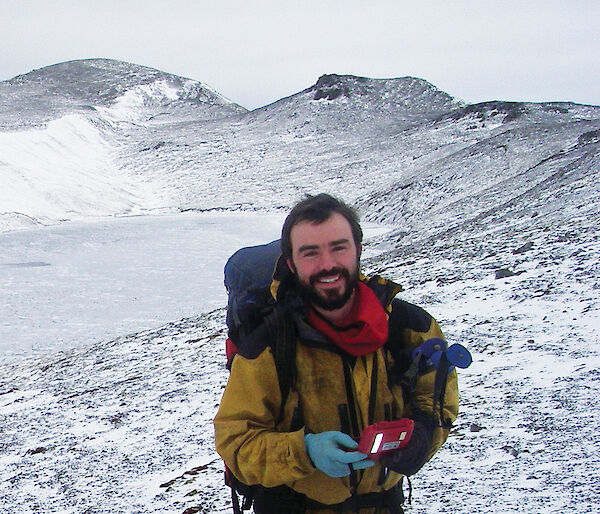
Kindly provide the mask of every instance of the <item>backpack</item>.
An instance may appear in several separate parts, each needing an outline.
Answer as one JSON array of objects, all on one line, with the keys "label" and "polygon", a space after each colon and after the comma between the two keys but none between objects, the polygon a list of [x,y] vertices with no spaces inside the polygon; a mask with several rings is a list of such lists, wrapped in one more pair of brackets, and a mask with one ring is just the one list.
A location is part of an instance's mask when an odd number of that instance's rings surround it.
[{"label": "backpack", "polygon": [[[282,408],[285,403],[295,375],[295,348],[296,338],[295,327],[290,317],[285,315],[285,307],[274,299],[270,291],[274,273],[281,254],[280,239],[267,244],[241,248],[228,259],[224,268],[224,282],[228,295],[226,321],[228,329],[228,336],[225,344],[227,369],[231,369],[233,359],[244,342],[259,331],[265,331],[273,353],[281,390]],[[260,493],[261,486],[249,486],[239,481],[225,465],[225,483],[231,488],[233,510],[237,514],[250,508],[256,495]],[[244,498],[241,507],[238,495]]]},{"label": "backpack", "polygon": [[266,315],[273,309],[274,301],[271,297],[269,290],[275,266],[281,252],[279,239],[267,244],[242,248],[235,252],[228,260],[224,268],[224,282],[228,295],[226,321],[228,329],[228,337],[226,343],[227,368],[230,369],[233,358],[238,350],[243,338],[259,325]]}]

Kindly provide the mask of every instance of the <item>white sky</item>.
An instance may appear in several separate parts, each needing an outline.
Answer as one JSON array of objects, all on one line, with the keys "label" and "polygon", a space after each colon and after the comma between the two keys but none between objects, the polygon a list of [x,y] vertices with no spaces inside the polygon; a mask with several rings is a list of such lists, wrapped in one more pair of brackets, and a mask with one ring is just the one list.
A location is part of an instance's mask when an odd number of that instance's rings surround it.
[{"label": "white sky", "polygon": [[74,59],[106,57],[144,65],[203,82],[230,99],[252,110],[309,87],[324,73],[350,74],[378,78],[409,76],[421,77],[457,98],[473,103],[490,100],[537,101],[568,101],[600,105],[600,1],[596,0],[319,0],[290,1],[284,0],[51,0],[0,0],[0,81],[45,66]]}]

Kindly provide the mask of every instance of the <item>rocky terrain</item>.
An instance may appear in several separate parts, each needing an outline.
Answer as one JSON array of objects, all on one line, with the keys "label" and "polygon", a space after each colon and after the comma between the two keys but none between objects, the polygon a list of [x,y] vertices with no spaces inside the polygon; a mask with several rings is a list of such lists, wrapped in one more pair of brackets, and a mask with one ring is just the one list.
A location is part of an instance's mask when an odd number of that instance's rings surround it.
[{"label": "rocky terrain", "polygon": [[[92,60],[60,64],[0,84],[0,175],[0,218],[4,231],[102,215],[149,214],[195,210],[284,210],[306,192],[332,191],[358,206],[365,220],[386,224],[387,232],[368,241],[364,271],[383,273],[405,285],[402,297],[424,307],[439,320],[448,339],[471,348],[475,363],[460,373],[462,411],[446,445],[413,481],[413,503],[407,513],[595,512],[600,501],[600,440],[594,420],[599,414],[600,360],[596,338],[600,328],[599,191],[600,107],[565,103],[547,104],[492,102],[468,106],[417,78],[379,79],[326,75],[298,94],[250,112],[191,82],[125,63]],[[174,512],[227,512],[229,497],[222,485],[222,465],[213,449],[211,424],[227,375],[224,365],[224,311],[220,309],[155,328],[52,355],[0,365],[0,504],[5,512]]]}]

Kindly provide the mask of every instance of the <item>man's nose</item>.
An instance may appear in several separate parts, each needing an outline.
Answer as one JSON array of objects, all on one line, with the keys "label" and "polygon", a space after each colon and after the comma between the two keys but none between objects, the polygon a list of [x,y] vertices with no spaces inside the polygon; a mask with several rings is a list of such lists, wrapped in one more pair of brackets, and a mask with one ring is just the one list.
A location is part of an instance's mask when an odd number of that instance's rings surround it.
[{"label": "man's nose", "polygon": [[333,253],[329,251],[324,251],[321,255],[319,266],[322,271],[333,269],[337,266]]}]

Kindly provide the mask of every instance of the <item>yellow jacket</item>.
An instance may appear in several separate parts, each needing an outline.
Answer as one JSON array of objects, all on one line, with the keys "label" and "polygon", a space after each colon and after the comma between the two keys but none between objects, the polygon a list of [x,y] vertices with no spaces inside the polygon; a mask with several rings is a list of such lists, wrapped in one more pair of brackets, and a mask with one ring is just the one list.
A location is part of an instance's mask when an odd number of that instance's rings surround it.
[{"label": "yellow jacket", "polygon": [[[369,469],[354,471],[350,477],[332,478],[314,467],[305,450],[304,434],[335,430],[344,432],[356,437],[365,426],[376,422],[404,417],[427,417],[436,426],[428,459],[438,450],[448,436],[449,426],[458,415],[458,393],[456,371],[451,372],[447,381],[442,421],[438,408],[434,409],[433,397],[435,370],[417,376],[415,389],[405,391],[399,383],[391,384],[388,378],[400,369],[406,369],[411,350],[427,339],[443,337],[437,322],[422,309],[393,297],[402,288],[378,277],[361,277],[383,301],[389,316],[390,338],[384,347],[363,357],[354,358],[339,350],[297,316],[296,373],[295,385],[289,392],[281,413],[282,398],[274,358],[268,341],[263,341],[249,349],[241,349],[233,361],[231,372],[214,424],[216,448],[234,475],[246,485],[260,484],[266,487],[285,485],[322,504],[337,504],[354,495],[390,490],[402,476],[390,471],[382,482],[383,470],[379,462]],[[298,418],[303,423],[296,427]]]}]

